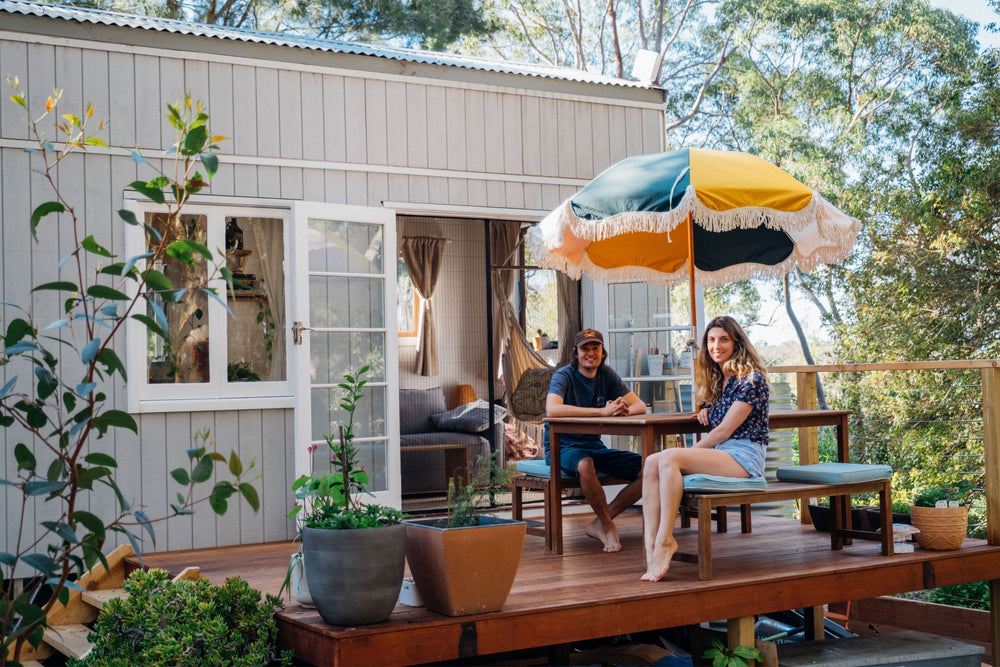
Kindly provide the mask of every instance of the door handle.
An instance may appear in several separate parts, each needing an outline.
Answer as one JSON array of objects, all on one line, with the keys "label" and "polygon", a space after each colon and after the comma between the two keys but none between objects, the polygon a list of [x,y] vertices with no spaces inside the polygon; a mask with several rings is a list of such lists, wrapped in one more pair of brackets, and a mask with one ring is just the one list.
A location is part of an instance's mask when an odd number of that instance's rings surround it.
[{"label": "door handle", "polygon": [[301,345],[303,341],[303,332],[312,331],[313,329],[304,325],[302,321],[296,321],[291,328],[293,339],[293,343],[296,345]]}]

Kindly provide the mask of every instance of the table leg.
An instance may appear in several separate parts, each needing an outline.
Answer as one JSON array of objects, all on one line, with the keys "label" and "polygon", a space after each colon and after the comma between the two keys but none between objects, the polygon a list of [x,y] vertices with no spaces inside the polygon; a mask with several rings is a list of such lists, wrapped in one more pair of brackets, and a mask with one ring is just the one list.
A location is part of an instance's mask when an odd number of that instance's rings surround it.
[{"label": "table leg", "polygon": [[450,479],[454,479],[456,485],[468,485],[471,479],[470,475],[469,454],[467,447],[463,446],[459,448],[450,448],[445,450],[445,467]]},{"label": "table leg", "polygon": [[882,540],[882,553],[889,556],[893,555],[892,503],[891,498],[891,481],[887,480],[880,493],[880,502],[881,524],[880,528]]},{"label": "table leg", "polygon": [[551,536],[552,550],[557,554],[563,554],[562,506],[561,501],[561,477],[560,444],[559,433],[550,426],[550,445],[549,449],[550,469],[549,499],[550,505],[550,517],[551,525],[548,530]]},{"label": "table leg", "polygon": [[699,580],[709,580],[712,576],[712,549],[711,545],[712,535],[712,521],[711,516],[712,510],[710,499],[702,496],[698,501],[698,560]]}]

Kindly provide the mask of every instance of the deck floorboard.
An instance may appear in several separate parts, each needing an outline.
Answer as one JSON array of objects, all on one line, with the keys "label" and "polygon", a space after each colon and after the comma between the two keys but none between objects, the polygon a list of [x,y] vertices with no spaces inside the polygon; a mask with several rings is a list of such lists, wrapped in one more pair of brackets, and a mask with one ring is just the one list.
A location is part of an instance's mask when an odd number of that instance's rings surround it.
[{"label": "deck floorboard", "polygon": [[[388,622],[355,628],[325,625],[316,612],[291,602],[279,615],[280,643],[294,650],[297,658],[319,665],[410,665],[473,657],[726,619],[982,580],[1000,579],[1000,548],[969,538],[958,551],[944,552],[925,551],[882,557],[879,543],[858,541],[840,551],[831,551],[829,536],[791,520],[755,515],[753,534],[740,534],[737,513],[730,514],[730,533],[713,535],[713,579],[699,582],[697,564],[675,561],[664,582],[642,582],[641,514],[627,513],[617,519],[623,551],[604,554],[598,542],[582,534],[591,514],[565,516],[565,553],[560,556],[545,551],[543,538],[526,536],[521,564],[507,603],[501,612],[453,618],[398,603]],[[144,564],[174,573],[194,564],[212,581],[218,583],[238,574],[259,590],[277,594],[285,575],[289,556],[298,546],[288,542],[145,555]],[[697,552],[697,521],[689,528],[676,530],[681,552]]]}]

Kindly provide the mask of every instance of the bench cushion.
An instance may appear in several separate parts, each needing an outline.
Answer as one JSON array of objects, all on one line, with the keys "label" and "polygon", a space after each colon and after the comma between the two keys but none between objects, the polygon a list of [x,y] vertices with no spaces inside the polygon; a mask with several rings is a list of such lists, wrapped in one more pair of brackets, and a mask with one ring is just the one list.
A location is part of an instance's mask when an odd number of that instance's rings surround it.
[{"label": "bench cushion", "polygon": [[878,465],[847,463],[822,463],[810,465],[785,467],[777,469],[776,474],[778,481],[814,483],[844,483],[861,482],[891,478],[893,472],[891,467],[886,465]]},{"label": "bench cushion", "polygon": [[[529,460],[520,460],[516,462],[516,470],[520,473],[537,477],[541,477],[550,478],[550,467],[544,460],[538,459],[531,459]],[[563,473],[561,477],[564,480],[575,480],[578,478],[569,476]],[[603,473],[598,473],[599,478],[608,476]]]},{"label": "bench cushion", "polygon": [[684,492],[731,492],[767,490],[767,480],[763,477],[738,478],[703,474],[693,474],[683,476]]}]

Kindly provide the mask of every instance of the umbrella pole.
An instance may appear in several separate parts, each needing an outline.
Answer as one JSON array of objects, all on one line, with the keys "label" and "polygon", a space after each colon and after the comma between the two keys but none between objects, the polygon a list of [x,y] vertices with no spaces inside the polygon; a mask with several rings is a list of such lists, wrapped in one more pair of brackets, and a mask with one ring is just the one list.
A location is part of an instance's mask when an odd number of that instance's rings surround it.
[{"label": "umbrella pole", "polygon": [[697,346],[697,312],[695,288],[694,240],[693,237],[693,216],[690,212],[687,217],[688,229],[687,241],[689,270],[689,287],[691,318],[691,334],[689,346],[692,352],[692,360]]}]

